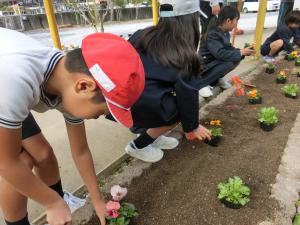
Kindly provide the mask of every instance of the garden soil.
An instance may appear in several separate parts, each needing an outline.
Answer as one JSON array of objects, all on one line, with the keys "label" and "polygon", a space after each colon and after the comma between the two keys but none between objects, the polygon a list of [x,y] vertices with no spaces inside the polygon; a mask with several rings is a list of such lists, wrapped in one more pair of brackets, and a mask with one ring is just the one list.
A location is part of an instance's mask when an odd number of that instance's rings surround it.
[{"label": "garden soil", "polygon": [[[247,97],[238,97],[234,95],[228,98],[226,102],[220,105],[212,106],[208,109],[210,113],[203,123],[213,119],[221,119],[224,135],[219,147],[212,147],[198,141],[182,143],[177,150],[166,151],[163,159],[144,172],[141,177],[134,179],[128,188],[129,192],[126,201],[134,203],[139,211],[140,216],[130,224],[133,225],[256,225],[263,221],[273,218],[275,211],[279,209],[279,205],[274,199],[270,198],[271,187],[274,183],[283,152],[291,129],[299,109],[299,99],[293,99],[287,98],[282,94],[280,89],[283,85],[275,83],[276,73],[271,75],[263,73],[257,75],[252,82],[262,92],[263,104],[259,105],[248,105]],[[251,188],[251,202],[243,208],[238,210],[226,208],[217,198],[217,186],[219,182],[225,181],[232,175],[240,176]],[[264,106],[274,106],[279,109],[280,121],[272,132],[266,132],[262,131],[257,120],[257,112]],[[278,69],[285,68],[294,68],[294,63],[283,61],[278,64]],[[288,83],[300,83],[300,79],[293,75],[288,75]],[[99,225],[98,221],[94,217],[87,225]]]}]

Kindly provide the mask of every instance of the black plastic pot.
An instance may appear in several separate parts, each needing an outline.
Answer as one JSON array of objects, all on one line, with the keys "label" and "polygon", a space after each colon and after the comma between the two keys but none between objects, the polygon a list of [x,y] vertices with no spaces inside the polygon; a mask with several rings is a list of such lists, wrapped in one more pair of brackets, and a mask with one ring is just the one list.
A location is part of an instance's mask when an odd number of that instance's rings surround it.
[{"label": "black plastic pot", "polygon": [[266,68],[266,73],[271,74],[273,74],[275,72],[275,68],[269,69],[271,68]]},{"label": "black plastic pot", "polygon": [[287,81],[286,77],[285,79],[282,79],[276,78],[276,83],[279,84],[285,84]]},{"label": "black plastic pot", "polygon": [[296,61],[295,62],[295,66],[300,66],[300,62]]},{"label": "black plastic pot", "polygon": [[300,72],[297,72],[297,77],[300,77]]},{"label": "black plastic pot", "polygon": [[298,96],[293,96],[286,93],[285,92],[285,96],[289,98],[295,99],[299,96],[297,95]]},{"label": "black plastic pot", "polygon": [[248,99],[250,104],[262,104],[262,98],[261,97],[259,98],[255,98],[257,99],[251,98]]},{"label": "black plastic pot", "polygon": [[206,139],[204,142],[209,145],[215,147],[217,147],[219,145],[221,138],[222,137],[211,137],[211,140]]},{"label": "black plastic pot", "polygon": [[272,124],[269,125],[261,122],[260,125],[261,129],[263,129],[265,131],[269,132],[273,130],[275,126],[276,125]]},{"label": "black plastic pot", "polygon": [[235,204],[231,202],[227,201],[225,198],[220,200],[226,207],[233,209],[239,209],[243,207],[241,204]]}]

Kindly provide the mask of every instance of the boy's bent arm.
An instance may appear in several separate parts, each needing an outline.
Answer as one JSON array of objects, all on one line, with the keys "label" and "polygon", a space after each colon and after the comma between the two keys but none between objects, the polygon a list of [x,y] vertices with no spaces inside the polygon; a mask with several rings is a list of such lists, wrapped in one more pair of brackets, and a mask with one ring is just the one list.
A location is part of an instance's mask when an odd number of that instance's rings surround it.
[{"label": "boy's bent arm", "polygon": [[106,224],[105,223],[105,215],[106,213],[105,204],[98,186],[97,179],[92,156],[87,141],[85,127],[84,123],[74,125],[66,122],[66,125],[70,143],[71,150],[72,152],[72,156],[75,162],[77,168],[89,192],[94,206],[102,225]]},{"label": "boy's bent arm", "polygon": [[[58,194],[45,185],[41,180],[37,178],[27,166],[20,160],[21,142],[21,129],[9,129],[0,127],[0,176],[4,178],[8,182],[17,190],[24,195],[30,198],[39,203],[47,208],[47,212],[49,217],[48,218],[52,224],[63,224],[71,221],[71,216],[66,205],[64,209],[63,201]],[[56,209],[62,211],[58,216]],[[54,206],[62,206],[57,208],[53,209]]]}]

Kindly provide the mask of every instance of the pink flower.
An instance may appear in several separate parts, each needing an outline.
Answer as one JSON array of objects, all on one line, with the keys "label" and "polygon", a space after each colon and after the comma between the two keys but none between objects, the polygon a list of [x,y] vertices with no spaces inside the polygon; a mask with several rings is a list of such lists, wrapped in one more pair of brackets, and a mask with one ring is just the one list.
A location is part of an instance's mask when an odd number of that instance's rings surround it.
[{"label": "pink flower", "polygon": [[125,188],[123,188],[118,185],[114,185],[111,189],[111,193],[113,200],[117,201],[121,201],[127,194],[127,189]]},{"label": "pink flower", "polygon": [[109,211],[116,211],[120,209],[120,203],[118,202],[112,201],[110,201],[106,203],[106,209]]},{"label": "pink flower", "polygon": [[118,211],[120,208],[121,207],[119,202],[111,201],[110,201],[106,203],[106,207],[109,217],[114,218],[118,218],[119,214]]}]

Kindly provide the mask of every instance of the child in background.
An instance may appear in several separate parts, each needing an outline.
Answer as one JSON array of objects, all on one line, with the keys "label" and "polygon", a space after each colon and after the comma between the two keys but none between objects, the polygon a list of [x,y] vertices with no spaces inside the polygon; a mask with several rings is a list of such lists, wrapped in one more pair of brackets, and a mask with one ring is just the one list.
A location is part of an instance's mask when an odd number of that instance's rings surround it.
[{"label": "child in background", "polygon": [[160,19],[158,25],[146,28],[135,33],[129,40],[139,53],[144,66],[146,79],[145,88],[140,98],[132,108],[133,119],[134,123],[134,129],[142,131],[138,137],[127,145],[125,150],[131,156],[147,162],[157,162],[163,157],[163,153],[162,149],[173,149],[178,145],[178,141],[174,138],[163,136],[181,121],[184,132],[188,134],[192,133],[196,137],[201,140],[210,139],[210,132],[204,127],[199,124],[199,96],[198,92],[201,87],[201,63],[197,53],[197,49],[200,35],[199,26],[199,0],[165,0],[160,2]]},{"label": "child in background", "polygon": [[[229,32],[235,28],[240,17],[239,11],[234,7],[228,6],[224,6],[220,12],[217,20],[216,27],[210,30],[204,37],[200,48],[199,53],[203,60],[203,78],[202,82],[208,85],[213,85],[218,84],[221,88],[226,89],[230,88],[231,84],[223,78],[224,76],[235,68],[245,56],[249,56],[255,54],[255,50],[251,47],[246,48],[242,49],[236,48],[231,44],[230,40],[230,36]],[[204,97],[208,97],[212,95],[211,87],[207,86],[199,90],[199,94]]]},{"label": "child in background", "polygon": [[296,34],[296,32],[299,28],[300,20],[300,16],[299,11],[293,11],[285,17],[285,24],[283,24],[279,25],[274,33],[268,38],[266,40],[261,47],[261,54],[263,55],[266,62],[271,62],[275,61],[274,56],[275,56],[281,51],[286,51],[286,53],[290,53],[293,49],[292,40]]}]

